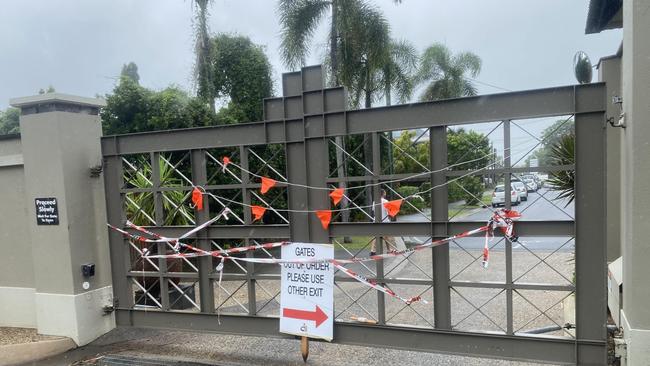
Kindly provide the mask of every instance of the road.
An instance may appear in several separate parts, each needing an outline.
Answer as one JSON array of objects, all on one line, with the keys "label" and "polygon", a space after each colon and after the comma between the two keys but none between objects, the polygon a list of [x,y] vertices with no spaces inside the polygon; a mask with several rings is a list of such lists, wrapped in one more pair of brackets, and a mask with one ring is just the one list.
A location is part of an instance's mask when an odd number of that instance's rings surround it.
[{"label": "road", "polygon": [[[79,364],[121,365],[126,364],[143,364],[147,358],[167,361],[166,365],[205,365],[209,364],[230,365],[303,365],[296,340],[185,333],[184,332],[130,328],[119,328],[89,345],[40,362],[44,365]],[[413,365],[445,364],[450,365],[525,365],[517,362],[363,347],[314,342],[309,361],[310,365],[370,365],[399,363]],[[505,309],[505,295],[498,289],[461,288],[453,289],[451,296],[453,329],[461,331],[502,332],[506,328]],[[512,272],[516,282],[567,284],[573,270],[571,243],[557,252],[552,253],[567,238],[522,238],[528,247],[538,253],[559,272],[538,265],[540,259],[515,244],[513,252]],[[505,282],[505,256],[502,244],[497,244],[492,250],[489,268],[484,268],[480,263],[484,237],[462,239],[450,245],[450,272],[452,280]],[[513,300],[513,323],[518,332],[566,322],[560,302],[565,294],[557,294],[551,291],[528,291],[525,299],[517,294]],[[430,285],[405,285],[394,283],[389,287],[404,297],[420,295],[430,303],[416,302],[408,306],[390,297],[385,300],[386,324],[433,328],[434,321],[432,308],[433,292]],[[337,322],[350,322],[353,315],[378,319],[376,292],[357,282],[338,282],[334,292],[335,316]],[[392,258],[382,261],[386,277],[430,279],[433,271],[430,251],[418,251],[404,258]],[[573,205],[556,207],[541,196],[553,197],[553,192],[540,191],[529,195],[529,200],[516,207],[526,220],[569,220],[574,211]],[[279,281],[265,280],[257,283],[256,289],[258,316],[279,316]],[[469,210],[453,220],[474,221],[479,226],[490,217],[491,208]],[[245,308],[247,303],[246,287],[239,291],[241,281],[224,281],[223,285]],[[365,265],[354,264],[347,267],[367,276],[373,276],[378,262]],[[222,314],[243,314],[242,308],[230,299],[220,310]],[[256,267],[257,273],[278,273],[279,266],[261,265]],[[420,214],[399,216],[399,221],[427,221]],[[547,311],[549,318],[537,316],[536,309],[530,306],[530,302]],[[346,258],[351,256],[337,245],[336,258]],[[215,287],[215,298],[226,297],[226,292]],[[564,336],[563,332],[554,332],[547,335]],[[368,251],[367,247],[357,255],[364,256]],[[101,356],[119,357],[112,361]],[[226,272],[237,271],[233,268],[227,268]],[[481,312],[474,310],[480,305]]]},{"label": "road", "polygon": [[[532,192],[528,194],[528,200],[512,208],[522,213],[522,220],[573,220],[575,210],[573,202],[567,204],[567,200],[554,200],[556,193],[545,189],[541,189],[537,192]],[[548,250],[552,251],[560,247],[559,251],[573,251],[573,244],[572,242],[562,246],[568,238],[560,237],[524,237],[520,240],[530,248],[536,250]],[[493,208],[490,207],[479,209],[469,209],[463,212],[458,216],[453,218],[451,221],[477,221],[477,226],[486,221],[491,216]],[[467,238],[462,240],[462,246],[467,249],[478,249],[483,247],[485,240],[481,237],[476,238]],[[412,214],[399,217],[397,221],[409,221],[416,222],[428,220],[420,214]],[[515,244],[512,250],[524,250],[520,245]],[[495,250],[503,249],[503,246],[496,246]]]}]

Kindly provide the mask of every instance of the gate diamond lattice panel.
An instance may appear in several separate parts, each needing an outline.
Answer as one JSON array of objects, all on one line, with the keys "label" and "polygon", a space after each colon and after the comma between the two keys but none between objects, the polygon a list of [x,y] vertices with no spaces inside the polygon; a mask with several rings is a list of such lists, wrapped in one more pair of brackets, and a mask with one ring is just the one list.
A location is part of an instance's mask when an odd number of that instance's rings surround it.
[{"label": "gate diamond lattice panel", "polygon": [[[523,217],[515,225],[518,240],[513,242],[499,235],[489,241],[489,268],[482,268],[484,237],[460,238],[440,246],[374,262],[348,264],[344,266],[406,297],[419,296],[425,300],[408,305],[362,284],[337,270],[335,284],[335,342],[552,362],[598,363],[605,359],[605,318],[603,216],[603,148],[604,86],[593,84],[361,110],[348,110],[343,88],[323,88],[321,68],[314,67],[283,75],[283,96],[264,100],[265,122],[106,137],[102,141],[109,222],[120,227],[128,220],[172,239],[228,209],[230,215],[184,239],[188,244],[209,252],[284,240],[333,243],[337,259],[403,249],[476,228],[491,216],[498,186],[502,186],[505,207],[518,205]],[[280,284],[278,265],[227,260],[219,272],[220,257],[142,259],[142,253],[173,253],[176,248],[169,242],[148,243],[130,240],[112,231],[110,240],[118,325],[153,326],[277,337]],[[576,126],[575,164],[529,167],[532,153],[549,142],[536,126],[545,118],[563,120]],[[572,172],[576,181],[575,203],[559,202],[548,188],[510,193],[533,172]],[[344,197],[326,231],[312,211],[331,208],[329,189],[345,187]],[[386,220],[376,207],[383,197],[404,200],[397,220]],[[279,248],[267,248],[234,255],[262,258],[279,258]],[[458,149],[455,138],[476,131],[476,144]],[[191,196],[197,186],[204,191],[204,210],[195,210]],[[275,187],[265,194],[261,194],[261,176],[275,180]],[[267,208],[259,218],[252,213],[250,206]],[[361,316],[373,324],[357,323]]]}]

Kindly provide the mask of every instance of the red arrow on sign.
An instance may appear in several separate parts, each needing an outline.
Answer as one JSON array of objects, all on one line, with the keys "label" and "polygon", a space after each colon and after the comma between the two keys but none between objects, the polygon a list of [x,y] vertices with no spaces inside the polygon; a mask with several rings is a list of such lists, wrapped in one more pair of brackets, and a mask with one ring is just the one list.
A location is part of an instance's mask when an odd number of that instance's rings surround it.
[{"label": "red arrow on sign", "polygon": [[317,328],[322,323],[329,318],[326,313],[322,311],[316,304],[315,312],[295,309],[283,308],[282,316],[284,317],[298,319],[303,320],[314,321]]}]

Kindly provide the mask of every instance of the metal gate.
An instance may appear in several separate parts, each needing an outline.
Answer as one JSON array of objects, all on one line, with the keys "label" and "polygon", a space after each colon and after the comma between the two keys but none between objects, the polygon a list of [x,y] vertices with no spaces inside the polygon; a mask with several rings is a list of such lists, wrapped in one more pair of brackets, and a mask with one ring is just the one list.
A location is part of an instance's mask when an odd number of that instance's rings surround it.
[{"label": "metal gate", "polygon": [[[575,171],[575,212],[566,220],[530,220],[524,215],[515,227],[521,243],[499,238],[490,243],[495,258],[489,269],[480,268],[478,251],[460,240],[390,262],[382,261],[357,268],[368,277],[408,296],[420,295],[430,302],[406,305],[360,285],[339,273],[336,278],[334,342],[340,343],[511,359],[567,363],[604,363],[606,358],[606,328],[604,166],[605,85],[599,83],[349,111],[344,88],[324,88],[321,66],[282,75],[283,96],[264,100],[265,122],[103,137],[102,145],[109,224],[120,225],[135,218],[161,235],[176,237],[198,223],[205,222],[224,207],[231,207],[234,215],[226,222],[219,221],[187,239],[206,251],[279,239],[336,244],[337,256],[350,257],[366,250],[374,238],[380,252],[386,237],[442,238],[478,227],[481,222],[450,219],[447,190],[465,177],[482,176],[510,187],[512,178],[529,171]],[[214,257],[179,260],[142,260],[143,245],[111,231],[110,243],[117,326],[161,327],[258,336],[287,337],[278,332],[279,272],[266,264],[229,264],[220,281]],[[512,161],[511,128],[526,130],[517,120],[559,116],[573,117],[575,125],[575,164],[524,169]],[[503,148],[484,160],[484,167],[463,168],[462,161],[448,161],[447,129],[477,123],[495,126],[489,133],[502,133]],[[429,208],[405,202],[421,220],[384,222],[370,210],[354,209],[379,199],[382,187],[393,197],[405,195],[393,183],[356,190],[355,185],[397,181],[411,178],[430,187]],[[334,187],[346,183],[350,217],[336,217],[327,231],[313,214],[295,211],[330,208],[328,192],[305,187]],[[402,153],[408,159],[428,136],[428,165],[417,162],[413,172],[394,172],[394,162],[384,159]],[[195,211],[187,205],[193,186],[200,186],[214,194],[203,211]],[[529,237],[567,240],[554,251],[538,252],[533,244],[524,244]],[[547,265],[561,277],[556,283],[540,283],[526,276]],[[572,313],[567,298],[575,298],[575,330],[565,329],[556,312]],[[250,211],[237,203],[270,206],[264,223],[254,222]],[[273,176],[279,184],[272,194],[260,195],[257,176]],[[420,137],[410,138],[408,147],[398,145],[388,132],[410,130]],[[575,246],[574,258],[552,261],[564,245]],[[540,318],[558,327],[553,335],[539,335]],[[242,169],[223,169],[222,155],[231,157]],[[169,252],[168,242],[149,245],[148,251]],[[367,318],[377,324],[351,322],[351,314]],[[245,255],[270,257],[278,254],[262,250]],[[567,263],[573,273],[552,268],[558,263]],[[349,136],[356,136],[357,146],[344,146]],[[523,262],[530,263],[533,269],[517,272]],[[558,206],[542,193],[536,199]],[[506,207],[511,205],[510,195],[506,194]]]}]

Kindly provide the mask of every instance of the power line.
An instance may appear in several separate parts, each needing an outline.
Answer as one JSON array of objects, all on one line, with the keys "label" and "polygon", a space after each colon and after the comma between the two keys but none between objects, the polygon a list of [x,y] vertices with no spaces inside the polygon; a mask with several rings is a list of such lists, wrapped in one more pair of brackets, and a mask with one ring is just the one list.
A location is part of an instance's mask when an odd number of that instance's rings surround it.
[{"label": "power line", "polygon": [[488,83],[478,80],[469,77],[465,77],[465,78],[477,83],[497,89],[508,92],[512,92],[513,90],[501,87]]}]

